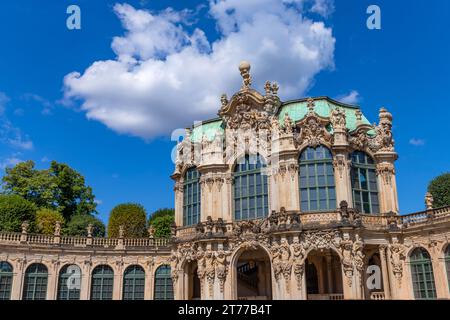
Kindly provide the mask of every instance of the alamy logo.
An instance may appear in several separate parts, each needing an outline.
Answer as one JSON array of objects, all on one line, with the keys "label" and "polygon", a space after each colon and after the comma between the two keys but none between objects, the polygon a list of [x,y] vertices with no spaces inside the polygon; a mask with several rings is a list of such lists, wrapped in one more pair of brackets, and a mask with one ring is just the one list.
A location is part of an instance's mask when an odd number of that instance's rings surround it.
[{"label": "alamy logo", "polygon": [[381,270],[379,266],[375,265],[369,265],[366,272],[368,276],[367,278],[366,285],[369,290],[375,290],[373,289],[380,290],[381,288]]},{"label": "alamy logo", "polygon": [[79,6],[75,5],[71,5],[67,7],[66,13],[71,15],[67,18],[66,23],[66,25],[69,30],[80,30],[81,28],[81,10]]},{"label": "alamy logo", "polygon": [[68,267],[66,272],[70,275],[67,280],[66,284],[68,289],[71,290],[80,289],[81,287],[81,271],[79,267],[75,265],[72,265]]},{"label": "alamy logo", "polygon": [[367,14],[371,14],[370,15],[367,20],[367,28],[370,30],[380,30],[381,28],[381,10],[379,6],[375,5],[370,5],[367,9]]}]

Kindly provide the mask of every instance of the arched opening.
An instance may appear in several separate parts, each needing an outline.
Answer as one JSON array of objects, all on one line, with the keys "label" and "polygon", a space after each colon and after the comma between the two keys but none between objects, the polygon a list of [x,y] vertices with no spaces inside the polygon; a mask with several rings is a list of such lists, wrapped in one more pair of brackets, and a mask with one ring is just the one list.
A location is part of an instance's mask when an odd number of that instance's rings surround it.
[{"label": "arched opening", "polygon": [[235,268],[236,272],[236,286],[237,298],[240,300],[252,300],[256,299],[261,300],[268,300],[272,299],[272,291],[271,268],[270,258],[266,252],[261,248],[254,250],[249,250],[242,252],[236,262]]},{"label": "arched opening", "polygon": [[91,286],[91,295],[90,300],[112,300],[113,293],[114,273],[112,268],[107,265],[100,265],[94,268],[92,273]]},{"label": "arched opening", "polygon": [[40,263],[34,263],[29,266],[26,270],[25,274],[23,292],[23,300],[45,300],[47,295],[47,291],[48,271],[46,266]]},{"label": "arched opening", "polygon": [[380,297],[384,296],[384,286],[383,281],[382,266],[380,256],[378,252],[375,252],[368,257],[367,264],[366,272],[363,273],[364,279],[364,283],[365,295],[366,299],[371,299],[376,300]]},{"label": "arched opening", "polygon": [[436,288],[435,286],[433,269],[430,254],[423,248],[417,248],[410,254],[410,263],[412,279],[414,294],[415,299],[436,299]]},{"label": "arched opening", "polygon": [[328,250],[314,251],[310,252],[305,262],[305,271],[307,296],[309,300],[339,300],[343,299],[343,293],[342,278],[340,258],[333,250],[329,249]]},{"label": "arched opening", "polygon": [[190,300],[200,300],[201,298],[201,285],[200,280],[197,273],[198,269],[197,261],[193,261],[191,262],[186,264],[185,269],[185,273],[187,276],[187,299]]},{"label": "arched opening", "polygon": [[171,276],[171,267],[168,265],[162,265],[158,267],[155,273],[154,292],[154,300],[174,300],[173,288],[173,284]]},{"label": "arched opening", "polygon": [[65,265],[61,270],[59,274],[58,287],[57,300],[80,300],[81,278],[81,270],[79,266],[75,265]]},{"label": "arched opening", "polygon": [[447,277],[448,287],[450,293],[450,245],[448,245],[445,252],[445,261]]},{"label": "arched opening", "polygon": [[144,300],[145,284],[145,271],[141,266],[137,265],[132,265],[127,267],[124,273],[123,286],[123,300]]},{"label": "arched opening", "polygon": [[13,275],[13,269],[11,265],[7,262],[5,261],[0,261],[0,300],[10,300],[11,296],[12,283]]}]

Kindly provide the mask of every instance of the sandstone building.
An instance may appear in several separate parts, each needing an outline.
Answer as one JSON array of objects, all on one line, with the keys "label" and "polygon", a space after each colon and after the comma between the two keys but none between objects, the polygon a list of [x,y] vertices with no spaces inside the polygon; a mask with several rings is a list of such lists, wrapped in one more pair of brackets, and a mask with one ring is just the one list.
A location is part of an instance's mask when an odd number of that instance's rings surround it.
[{"label": "sandstone building", "polygon": [[22,233],[0,233],[0,299],[333,299],[450,299],[450,207],[432,208],[432,195],[426,195],[426,210],[400,216],[394,165],[397,159],[392,132],[392,115],[384,108],[380,108],[378,124],[371,125],[358,107],[341,103],[326,97],[309,98],[283,102],[278,98],[278,84],[266,82],[263,94],[251,88],[250,64],[242,62],[239,67],[243,80],[242,88],[230,98],[223,94],[217,119],[209,120],[186,130],[186,136],[177,146],[175,170],[172,177],[175,182],[175,223],[171,240],[119,238],[70,237],[60,235],[58,227],[53,236],[29,234],[24,224]]}]

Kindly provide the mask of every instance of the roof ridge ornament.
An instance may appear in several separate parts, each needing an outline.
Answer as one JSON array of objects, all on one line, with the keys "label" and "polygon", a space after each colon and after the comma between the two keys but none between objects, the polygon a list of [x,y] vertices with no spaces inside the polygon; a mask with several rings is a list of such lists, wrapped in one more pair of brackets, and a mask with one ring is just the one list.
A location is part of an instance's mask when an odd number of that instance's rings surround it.
[{"label": "roof ridge ornament", "polygon": [[252,78],[249,72],[251,67],[251,66],[249,62],[244,60],[245,61],[241,61],[239,65],[239,70],[241,75],[243,79],[243,84],[241,90],[246,90],[250,88],[252,80]]}]

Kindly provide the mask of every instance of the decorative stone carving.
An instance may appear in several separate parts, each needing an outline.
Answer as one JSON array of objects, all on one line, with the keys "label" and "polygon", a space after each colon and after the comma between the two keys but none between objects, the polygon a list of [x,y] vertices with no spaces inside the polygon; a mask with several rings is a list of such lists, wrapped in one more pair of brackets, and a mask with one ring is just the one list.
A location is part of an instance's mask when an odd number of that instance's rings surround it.
[{"label": "decorative stone carving", "polygon": [[405,252],[406,250],[403,244],[399,243],[398,239],[397,238],[393,238],[392,242],[389,246],[391,260],[392,268],[394,274],[400,285],[403,274],[403,263],[406,257]]},{"label": "decorative stone carving", "polygon": [[338,107],[337,108],[332,110],[330,120],[335,131],[345,131],[346,129],[346,120],[345,111]]},{"label": "decorative stone carving", "polygon": [[297,123],[297,128],[300,128],[300,132],[295,139],[296,143],[300,146],[305,144],[309,146],[314,148],[324,143],[331,143],[332,139],[332,135],[327,131],[326,126],[330,122],[329,119],[320,117],[319,115],[314,112],[314,103],[312,99],[309,103],[309,111],[307,115],[301,121]]},{"label": "decorative stone carving", "polygon": [[208,285],[209,291],[210,296],[213,296],[213,288],[215,280],[215,256],[213,251],[209,249],[208,249],[205,254],[205,273]]},{"label": "decorative stone carving", "polygon": [[339,176],[342,180],[344,178],[343,176],[345,168],[350,168],[351,164],[351,160],[348,160],[344,154],[339,154],[337,155],[336,155],[333,161],[333,167],[339,172]]},{"label": "decorative stone carving", "polygon": [[433,204],[434,200],[432,194],[429,192],[427,192],[425,196],[425,201],[426,209],[428,210],[432,210],[433,208]]},{"label": "decorative stone carving", "polygon": [[383,162],[376,165],[376,174],[382,177],[382,181],[387,185],[391,185],[392,180],[392,176],[396,175],[395,174],[395,172],[394,165],[391,163]]},{"label": "decorative stone carving", "polygon": [[297,284],[297,290],[301,290],[304,271],[304,265],[306,257],[306,251],[303,246],[303,245],[298,242],[298,238],[291,244],[291,248],[293,253],[293,270]]},{"label": "decorative stone carving", "polygon": [[228,266],[227,257],[230,253],[223,250],[218,250],[215,254],[215,270],[217,277],[219,281],[220,288],[220,292],[224,292],[224,285],[228,272]]}]

